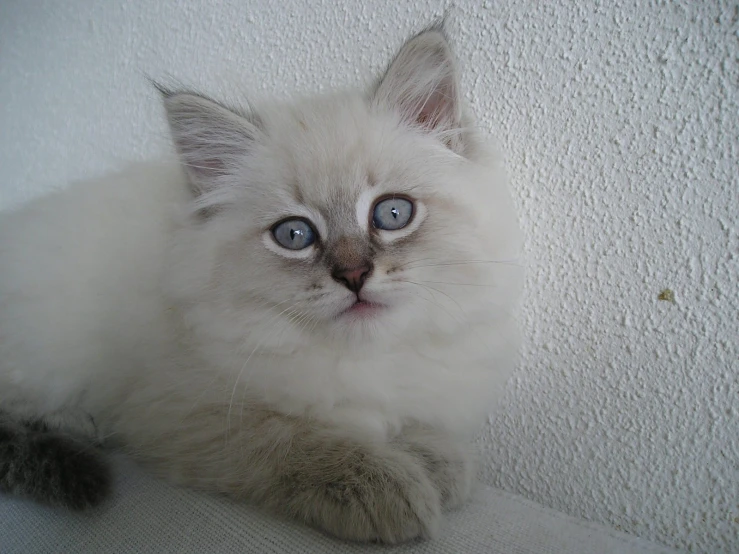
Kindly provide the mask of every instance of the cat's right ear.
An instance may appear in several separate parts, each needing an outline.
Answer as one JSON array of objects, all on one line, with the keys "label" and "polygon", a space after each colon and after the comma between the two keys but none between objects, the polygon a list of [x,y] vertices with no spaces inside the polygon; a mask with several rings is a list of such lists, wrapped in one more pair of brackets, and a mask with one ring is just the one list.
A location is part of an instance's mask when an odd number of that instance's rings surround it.
[{"label": "cat's right ear", "polygon": [[412,38],[404,44],[380,81],[374,94],[373,101],[378,105],[388,107],[397,112],[405,123],[427,132],[436,134],[453,150],[461,154],[465,152],[464,135],[458,131],[463,127],[461,94],[457,68],[445,30],[445,24],[442,20]]},{"label": "cat's right ear", "polygon": [[211,100],[196,94],[172,92],[157,86],[162,95],[173,140],[181,161],[190,179],[193,193],[197,196],[210,192],[227,182],[256,140],[260,132],[256,125],[247,119]]}]

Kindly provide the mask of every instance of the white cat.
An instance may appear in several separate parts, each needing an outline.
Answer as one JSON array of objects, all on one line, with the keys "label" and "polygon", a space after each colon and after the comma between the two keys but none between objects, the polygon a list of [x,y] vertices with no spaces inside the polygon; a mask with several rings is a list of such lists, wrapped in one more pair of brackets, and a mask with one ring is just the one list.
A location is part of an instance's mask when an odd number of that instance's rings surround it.
[{"label": "white cat", "polygon": [[[251,501],[345,538],[394,542],[434,534],[442,508],[465,500],[474,474],[470,441],[499,396],[509,373],[517,342],[513,311],[521,280],[516,259],[520,241],[514,212],[499,161],[487,154],[463,108],[456,68],[443,28],[438,24],[407,41],[378,84],[369,91],[332,94],[289,103],[265,104],[248,111],[230,109],[191,92],[161,90],[180,163],[140,166],[108,178],[77,184],[0,217],[0,469],[0,488],[78,509],[103,499],[110,480],[101,459],[80,454],[79,441],[101,441],[121,448],[167,479]],[[78,456],[86,474],[38,472],[64,456]]]}]

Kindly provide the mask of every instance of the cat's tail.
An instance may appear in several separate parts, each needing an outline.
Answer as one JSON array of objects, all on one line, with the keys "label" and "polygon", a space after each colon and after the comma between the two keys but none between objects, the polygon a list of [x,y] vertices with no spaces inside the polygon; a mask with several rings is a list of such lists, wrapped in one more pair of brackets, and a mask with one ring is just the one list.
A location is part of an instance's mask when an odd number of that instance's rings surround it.
[{"label": "cat's tail", "polygon": [[15,419],[0,411],[0,491],[28,498],[42,503],[60,506],[74,510],[84,510],[98,505],[106,499],[111,489],[111,468],[101,451],[95,446],[57,430],[51,429],[41,421],[23,421]]}]

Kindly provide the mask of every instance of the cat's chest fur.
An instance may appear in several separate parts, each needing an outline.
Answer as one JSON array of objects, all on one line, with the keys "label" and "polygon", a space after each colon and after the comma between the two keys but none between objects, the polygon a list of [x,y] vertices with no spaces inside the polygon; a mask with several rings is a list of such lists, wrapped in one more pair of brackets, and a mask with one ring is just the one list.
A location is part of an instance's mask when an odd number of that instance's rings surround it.
[{"label": "cat's chest fur", "polygon": [[289,355],[254,355],[233,379],[246,394],[254,394],[287,413],[306,414],[328,422],[357,427],[380,435],[391,434],[407,421],[415,420],[462,432],[466,432],[475,427],[508,376],[509,361],[491,356],[490,323],[484,322],[468,328],[454,336],[417,336],[408,342],[369,349],[336,350],[332,344],[308,345],[296,350]]}]

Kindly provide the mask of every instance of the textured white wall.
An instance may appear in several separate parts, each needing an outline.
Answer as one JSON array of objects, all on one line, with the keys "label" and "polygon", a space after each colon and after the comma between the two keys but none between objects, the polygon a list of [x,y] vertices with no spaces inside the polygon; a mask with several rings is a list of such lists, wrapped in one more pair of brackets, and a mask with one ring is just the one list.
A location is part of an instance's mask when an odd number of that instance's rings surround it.
[{"label": "textured white wall", "polygon": [[[523,320],[526,336],[523,358],[504,405],[484,437],[488,481],[577,516],[615,525],[627,531],[698,552],[739,552],[739,91],[739,5],[735,2],[543,2],[458,0],[455,28],[469,97],[482,121],[506,154],[527,237],[528,280]],[[440,1],[277,2],[144,0],[96,1],[3,0],[0,13],[0,207],[10,206],[74,178],[95,174],[128,160],[152,157],[168,148],[161,110],[143,75],[174,77],[213,94],[278,94],[360,82],[382,67],[402,39],[437,15]],[[674,290],[674,302],[657,300],[662,289]]]}]

